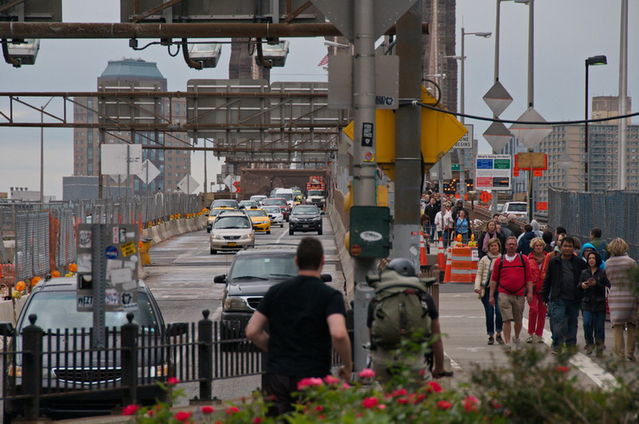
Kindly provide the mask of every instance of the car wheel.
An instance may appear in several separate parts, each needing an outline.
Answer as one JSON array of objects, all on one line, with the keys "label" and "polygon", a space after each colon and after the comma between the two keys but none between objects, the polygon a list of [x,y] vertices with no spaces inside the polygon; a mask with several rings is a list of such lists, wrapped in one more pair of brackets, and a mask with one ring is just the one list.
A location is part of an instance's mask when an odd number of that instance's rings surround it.
[{"label": "car wheel", "polygon": [[280,228],[283,228],[284,227],[284,223],[283,222],[280,224]]},{"label": "car wheel", "polygon": [[321,226],[318,230],[318,235],[322,235],[323,233],[322,228]]},{"label": "car wheel", "polygon": [[216,250],[211,248],[210,250],[210,254],[213,255],[214,255],[218,252]]},{"label": "car wheel", "polygon": [[289,226],[289,235],[294,235],[294,231],[292,227]]}]

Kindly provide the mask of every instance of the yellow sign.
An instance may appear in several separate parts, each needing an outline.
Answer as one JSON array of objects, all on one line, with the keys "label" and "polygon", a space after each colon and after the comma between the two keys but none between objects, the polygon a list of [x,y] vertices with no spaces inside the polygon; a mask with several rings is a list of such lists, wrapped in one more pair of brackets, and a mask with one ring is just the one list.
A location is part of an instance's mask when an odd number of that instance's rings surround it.
[{"label": "yellow sign", "polygon": [[[451,149],[455,144],[468,130],[452,115],[425,108],[421,110],[421,150],[424,164],[429,168]],[[394,180],[395,144],[395,112],[391,110],[385,110],[377,109],[376,114],[376,150],[377,162],[390,178]],[[433,104],[437,101],[427,93],[426,89],[422,86],[422,103]],[[354,140],[354,122],[350,122],[342,131],[350,138]]]},{"label": "yellow sign", "polygon": [[120,250],[123,257],[128,257],[136,253],[137,251],[135,244],[133,241],[129,241],[120,245]]}]

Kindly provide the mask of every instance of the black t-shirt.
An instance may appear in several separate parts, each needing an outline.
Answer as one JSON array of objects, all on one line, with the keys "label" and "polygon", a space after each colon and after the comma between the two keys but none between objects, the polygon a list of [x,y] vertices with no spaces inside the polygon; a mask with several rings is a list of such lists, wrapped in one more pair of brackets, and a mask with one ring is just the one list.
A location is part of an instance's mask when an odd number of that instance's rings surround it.
[{"label": "black t-shirt", "polygon": [[264,297],[257,309],[268,318],[270,335],[266,369],[266,373],[299,377],[323,377],[330,373],[332,343],[326,317],[336,313],[346,315],[342,293],[326,285],[319,278],[299,276],[271,287]]}]

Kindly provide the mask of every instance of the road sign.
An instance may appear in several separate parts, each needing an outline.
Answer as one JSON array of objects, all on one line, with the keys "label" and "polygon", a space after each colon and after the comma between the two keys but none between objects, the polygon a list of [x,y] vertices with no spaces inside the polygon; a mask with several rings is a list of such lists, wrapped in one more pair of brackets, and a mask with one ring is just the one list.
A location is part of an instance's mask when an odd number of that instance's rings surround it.
[{"label": "road sign", "polygon": [[472,149],[473,146],[474,132],[473,130],[474,128],[473,124],[464,124],[467,131],[455,145],[454,148],[458,149],[462,148],[467,149]]},{"label": "road sign", "polygon": [[140,171],[137,175],[145,184],[148,184],[154,180],[160,173],[159,169],[148,159],[143,162],[141,166]]},{"label": "road sign", "polygon": [[475,189],[504,190],[511,190],[511,173],[512,161],[510,155],[496,155],[478,154],[476,160],[476,168]]},{"label": "road sign", "polygon": [[488,91],[483,97],[484,100],[493,113],[497,117],[512,103],[513,99],[507,91],[499,81],[496,81],[495,83]]},{"label": "road sign", "polygon": [[500,152],[512,138],[513,136],[503,123],[499,122],[493,122],[487,129],[483,134],[484,137],[488,142],[491,146],[495,152]]},{"label": "road sign", "polygon": [[350,223],[349,250],[352,256],[363,258],[383,258],[388,257],[390,246],[390,211],[388,207],[366,206],[352,206],[350,210]]},{"label": "road sign", "polygon": [[125,178],[129,175],[138,175],[141,169],[142,163],[142,144],[133,144],[122,143],[118,144],[101,144],[101,173],[104,175],[109,175],[117,177],[119,175]]},{"label": "road sign", "polygon": [[[318,8],[332,24],[336,26],[340,33],[352,43],[354,42],[354,6],[355,0],[311,0],[314,6]],[[383,35],[417,0],[396,0],[392,1],[384,0],[373,0],[374,21],[373,32],[373,38],[376,39]]]},{"label": "road sign", "polygon": [[482,191],[480,195],[480,198],[481,202],[485,203],[489,203],[492,199],[492,195],[488,192],[486,191]]},{"label": "road sign", "polygon": [[515,168],[522,169],[547,170],[547,155],[542,152],[526,152],[515,155]]},{"label": "road sign", "polygon": [[460,164],[458,163],[454,163],[452,164],[451,165],[451,171],[460,171],[461,169]]},{"label": "road sign", "polygon": [[[540,125],[516,123],[510,127],[510,132],[523,144],[530,149],[534,149],[541,143],[544,138],[552,132],[552,126],[548,125]],[[530,107],[518,118],[518,121],[529,122],[534,122],[545,123],[546,121],[534,108]]]},{"label": "road sign", "polygon": [[197,189],[199,187],[199,183],[189,174],[188,174],[178,183],[177,187],[181,192],[189,194],[193,194]]}]

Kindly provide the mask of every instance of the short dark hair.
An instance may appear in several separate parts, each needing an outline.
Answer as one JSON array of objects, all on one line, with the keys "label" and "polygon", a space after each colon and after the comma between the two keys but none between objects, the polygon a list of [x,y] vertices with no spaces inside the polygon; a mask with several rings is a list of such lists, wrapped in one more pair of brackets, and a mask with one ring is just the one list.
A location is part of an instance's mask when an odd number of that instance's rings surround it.
[{"label": "short dark hair", "polygon": [[532,232],[533,230],[532,226],[529,224],[525,224],[524,229],[525,232]]},{"label": "short dark hair", "polygon": [[590,232],[593,238],[601,238],[602,234],[602,230],[600,228],[594,227],[596,228],[592,228]]},{"label": "short dark hair", "polygon": [[542,235],[543,240],[547,243],[545,244],[550,244],[553,238],[552,233],[549,231],[544,231]]},{"label": "short dark hair", "polygon": [[318,270],[320,267],[323,255],[323,248],[320,240],[314,237],[303,237],[299,244],[296,253],[297,263],[299,270]]},{"label": "short dark hair", "polygon": [[565,228],[561,226],[558,226],[556,229],[556,234],[567,234],[567,232]]},{"label": "short dark hair", "polygon": [[574,247],[576,246],[576,242],[574,238],[570,236],[566,236],[562,241],[562,247],[565,243],[569,243]]}]

